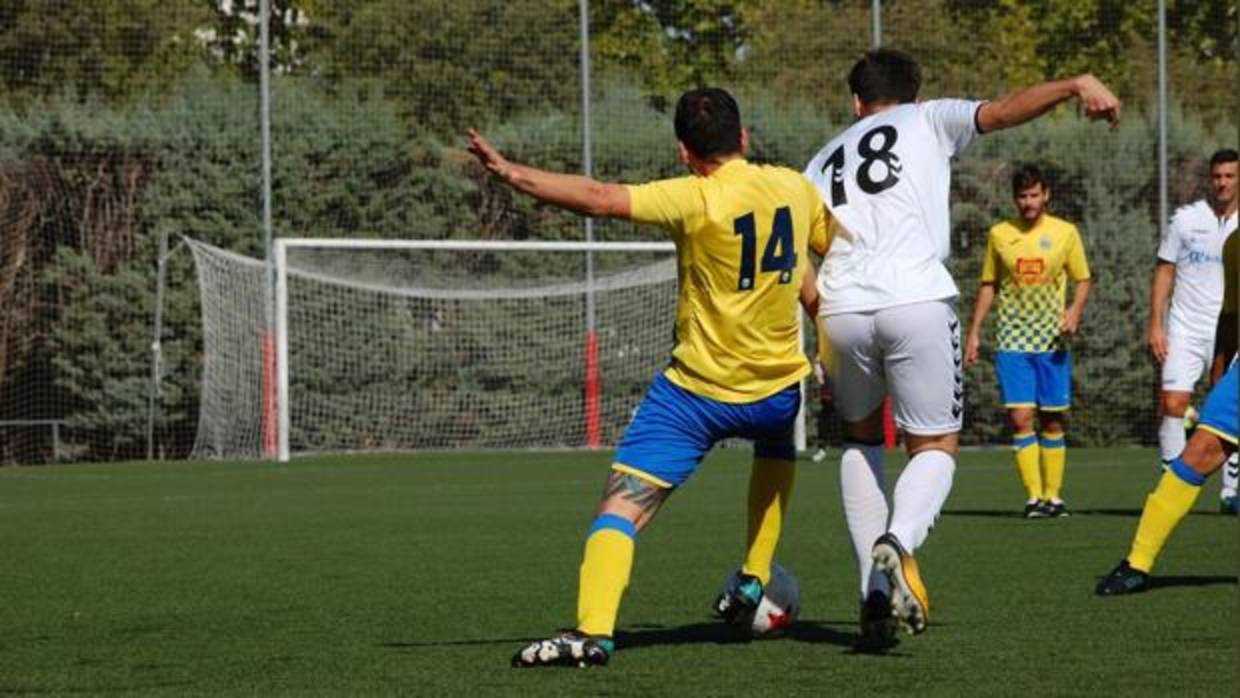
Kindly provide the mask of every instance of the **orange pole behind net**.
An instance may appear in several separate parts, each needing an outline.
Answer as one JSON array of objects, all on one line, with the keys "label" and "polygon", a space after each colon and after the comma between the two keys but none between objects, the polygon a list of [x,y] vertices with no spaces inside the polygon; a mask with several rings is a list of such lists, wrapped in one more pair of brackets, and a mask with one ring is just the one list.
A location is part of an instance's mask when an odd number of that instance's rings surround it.
[{"label": "orange pole behind net", "polygon": [[600,405],[601,395],[598,365],[598,349],[597,334],[595,330],[590,329],[586,332],[585,355],[585,411],[586,445],[590,448],[599,448],[601,440]]},{"label": "orange pole behind net", "polygon": [[275,338],[273,333],[268,332],[263,335],[262,352],[262,388],[263,392],[262,407],[262,439],[264,455],[269,458],[276,458],[278,453],[278,426],[277,415]]},{"label": "orange pole behind net", "polygon": [[897,446],[898,431],[894,419],[890,395],[884,399],[883,406],[883,420],[884,442],[885,447],[889,449]]}]

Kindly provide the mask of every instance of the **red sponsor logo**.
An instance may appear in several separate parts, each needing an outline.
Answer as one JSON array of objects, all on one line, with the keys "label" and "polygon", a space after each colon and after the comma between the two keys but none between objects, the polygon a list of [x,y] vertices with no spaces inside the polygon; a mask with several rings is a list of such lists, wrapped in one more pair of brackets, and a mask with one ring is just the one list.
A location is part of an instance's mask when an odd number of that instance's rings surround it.
[{"label": "red sponsor logo", "polygon": [[1025,285],[1035,285],[1042,282],[1046,265],[1045,260],[1040,258],[1018,258],[1016,261],[1016,276],[1020,284]]}]

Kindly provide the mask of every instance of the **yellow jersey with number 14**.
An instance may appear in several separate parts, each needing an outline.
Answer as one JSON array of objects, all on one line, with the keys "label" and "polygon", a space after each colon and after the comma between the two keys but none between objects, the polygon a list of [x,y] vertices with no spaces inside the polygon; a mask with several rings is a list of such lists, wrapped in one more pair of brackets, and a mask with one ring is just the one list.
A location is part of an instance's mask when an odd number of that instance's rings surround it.
[{"label": "yellow jersey with number 14", "polygon": [[1023,222],[1006,221],[991,227],[981,274],[982,283],[998,283],[998,351],[1047,352],[1061,349],[1060,324],[1066,301],[1066,280],[1083,281],[1091,276],[1077,227],[1062,219],[1046,214],[1032,227],[1026,227]]},{"label": "yellow jersey with number 14", "polygon": [[657,225],[669,231],[677,249],[679,286],[673,362],[664,375],[675,384],[694,393],[723,402],[746,403],[764,399],[795,383],[811,371],[799,341],[799,295],[810,245],[821,254],[827,247],[827,213],[818,191],[801,174],[786,168],[751,164],[741,158],[726,162],[707,177],[689,176],[630,186],[632,220]]}]

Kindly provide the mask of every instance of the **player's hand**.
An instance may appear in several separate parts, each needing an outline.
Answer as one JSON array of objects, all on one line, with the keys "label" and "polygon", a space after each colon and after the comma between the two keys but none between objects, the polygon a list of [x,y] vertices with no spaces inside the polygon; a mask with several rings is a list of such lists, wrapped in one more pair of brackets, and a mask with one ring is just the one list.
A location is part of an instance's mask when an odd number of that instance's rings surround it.
[{"label": "player's hand", "polygon": [[966,367],[971,366],[978,361],[980,352],[980,338],[976,333],[970,332],[966,338],[964,359]]},{"label": "player's hand", "polygon": [[1159,364],[1164,363],[1168,351],[1166,334],[1161,327],[1155,327],[1151,326],[1147,333],[1147,344],[1152,355]]},{"label": "player's hand", "polygon": [[470,128],[468,132],[469,142],[468,151],[476,157],[480,164],[493,174],[506,181],[511,170],[511,163],[480,134],[474,129]]},{"label": "player's hand", "polygon": [[1067,337],[1074,337],[1078,332],[1081,319],[1081,313],[1069,310],[1064,312],[1061,318],[1061,334]]},{"label": "player's hand", "polygon": [[1092,75],[1086,74],[1077,78],[1076,91],[1078,100],[1082,107],[1087,118],[1095,120],[1104,119],[1114,128],[1118,126],[1120,120],[1121,102],[1104,84]]}]

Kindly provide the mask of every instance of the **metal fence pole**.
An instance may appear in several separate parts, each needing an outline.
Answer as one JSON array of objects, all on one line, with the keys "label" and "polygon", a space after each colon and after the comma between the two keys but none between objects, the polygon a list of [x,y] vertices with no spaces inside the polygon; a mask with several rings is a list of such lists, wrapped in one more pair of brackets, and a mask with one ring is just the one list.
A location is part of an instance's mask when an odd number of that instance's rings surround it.
[{"label": "metal fence pole", "polygon": [[157,403],[160,390],[160,383],[162,371],[162,347],[161,343],[162,331],[163,302],[165,290],[166,262],[168,255],[167,230],[161,229],[159,233],[156,286],[153,326],[151,379],[148,394],[148,412],[146,442],[146,460],[154,460],[154,439]]},{"label": "metal fence pole", "polygon": [[275,309],[276,296],[273,251],[272,192],[271,76],[270,53],[270,26],[271,0],[260,0],[259,47],[260,97],[259,113],[260,121],[261,156],[262,222],[264,245],[265,272],[264,325],[261,336],[263,426],[262,442],[264,455],[271,459],[278,456],[277,436],[279,415],[273,414],[276,390],[274,382],[276,372],[274,339]]},{"label": "metal fence pole", "polygon": [[[261,154],[262,221],[264,240],[264,257],[268,264],[268,292],[272,289],[271,265],[272,257],[272,194],[271,123],[270,66],[270,39],[269,34],[270,12],[270,0],[260,0],[260,19],[259,28],[260,40],[259,53],[260,85],[260,122]],[[270,307],[267,319],[270,323]]]},{"label": "metal fence pole", "polygon": [[[593,175],[592,150],[592,130],[591,77],[589,33],[589,0],[579,0],[580,26],[581,109],[583,174],[588,177]],[[586,322],[588,332],[595,329],[595,313],[593,287],[594,267],[593,252],[586,251],[586,279],[587,283]],[[587,216],[584,220],[586,242],[592,242],[594,237],[593,219]]]},{"label": "metal fence pole", "polygon": [[1157,7],[1158,21],[1158,169],[1159,191],[1159,227],[1160,239],[1165,236],[1168,219],[1168,175],[1167,152],[1168,111],[1167,104],[1166,20],[1165,0],[1159,0]]},{"label": "metal fence pole", "polygon": [[872,49],[878,49],[882,44],[882,0],[872,0],[871,21],[872,43]]},{"label": "metal fence pole", "polygon": [[[587,448],[598,448],[601,444],[601,380],[599,375],[598,346],[596,327],[596,303],[594,287],[595,263],[593,249],[585,252],[586,280],[584,391],[585,431]],[[588,0],[579,0],[581,96],[582,145],[583,174],[588,177],[593,176],[591,80],[589,12],[590,8]],[[585,241],[589,243],[594,241],[594,220],[587,216],[584,221]]]}]

